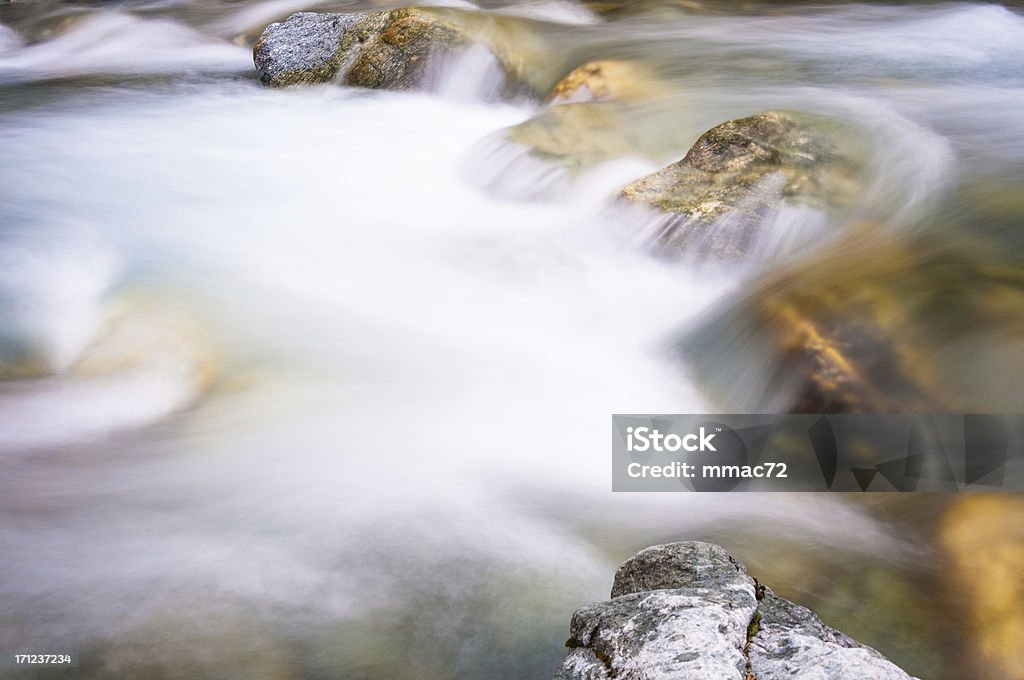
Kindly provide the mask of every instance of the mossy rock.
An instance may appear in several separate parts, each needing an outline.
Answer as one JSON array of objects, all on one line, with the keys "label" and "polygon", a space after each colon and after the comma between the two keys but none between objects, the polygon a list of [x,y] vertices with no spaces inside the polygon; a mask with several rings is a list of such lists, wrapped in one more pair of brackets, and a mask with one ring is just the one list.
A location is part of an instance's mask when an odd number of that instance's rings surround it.
[{"label": "mossy rock", "polygon": [[471,37],[453,23],[430,12],[416,8],[403,8],[389,11],[345,14],[325,13],[296,13],[283,22],[267,26],[253,49],[255,66],[261,80],[265,85],[279,86],[333,82],[365,88],[412,89],[422,85],[430,58],[434,55],[460,51],[472,43]]},{"label": "mossy rock", "polygon": [[[625,202],[654,209],[666,216],[667,225],[659,231],[658,243],[665,250],[716,256],[725,260],[742,260],[752,253],[767,214],[785,204],[823,210],[852,203],[860,186],[862,163],[856,158],[856,132],[845,124],[815,115],[776,111],[770,111],[750,117],[728,121],[705,132],[681,160],[624,187],[620,196]],[[728,229],[714,230],[711,225],[728,220]]]}]

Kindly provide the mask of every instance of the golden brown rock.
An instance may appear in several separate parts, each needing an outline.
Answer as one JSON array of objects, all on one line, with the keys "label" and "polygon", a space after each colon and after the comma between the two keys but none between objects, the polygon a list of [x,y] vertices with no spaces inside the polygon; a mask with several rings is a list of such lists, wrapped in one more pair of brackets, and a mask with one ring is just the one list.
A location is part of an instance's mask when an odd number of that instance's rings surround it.
[{"label": "golden brown rock", "polygon": [[948,587],[962,594],[971,616],[965,627],[969,630],[969,651],[973,657],[972,679],[981,680],[1024,680],[1024,610],[1020,607],[1024,598],[1024,497],[1009,494],[989,495],[969,495],[954,505],[945,516],[941,536],[951,567],[948,577]]},{"label": "golden brown rock", "polygon": [[548,94],[547,101],[552,104],[575,103],[613,99],[637,99],[649,97],[657,93],[658,89],[647,70],[635,63],[624,61],[603,60],[586,63],[576,68],[559,81]]},{"label": "golden brown rock", "polygon": [[1005,266],[962,256],[969,249],[950,240],[941,247],[918,239],[895,240],[872,228],[809,262],[794,265],[750,288],[742,297],[681,342],[682,349],[709,388],[724,404],[742,411],[841,412],[1007,412],[1024,407],[1024,397],[1018,387],[1024,377],[1024,276]]}]

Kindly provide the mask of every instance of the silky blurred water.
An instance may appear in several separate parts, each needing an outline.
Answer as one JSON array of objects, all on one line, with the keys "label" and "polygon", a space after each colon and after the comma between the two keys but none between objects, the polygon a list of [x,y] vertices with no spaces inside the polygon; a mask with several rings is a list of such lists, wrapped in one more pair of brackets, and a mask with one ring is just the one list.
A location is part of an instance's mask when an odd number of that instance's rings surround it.
[{"label": "silky blurred water", "polygon": [[[81,677],[418,678],[545,678],[554,673],[573,609],[606,596],[616,563],[655,541],[701,538],[724,544],[764,580],[924,678],[958,678],[973,673],[955,614],[964,604],[943,580],[935,527],[949,499],[744,494],[659,496],[610,494],[608,419],[612,412],[698,412],[716,408],[673,353],[677,338],[764,274],[869,221],[877,239],[928,236],[961,219],[1013,250],[1020,238],[944,208],[959,187],[998,178],[1010,188],[985,200],[997,211],[1012,203],[1024,156],[1024,17],[996,5],[851,6],[743,13],[680,14],[666,4],[608,19],[572,2],[495,4],[483,8],[497,21],[536,36],[551,80],[588,58],[638,58],[657,73],[664,91],[624,112],[660,141],[643,154],[617,158],[573,174],[524,156],[500,131],[531,118],[539,105],[527,98],[499,102],[485,54],[447,65],[430,93],[371,92],[332,87],[269,91],[255,81],[248,44],[265,24],[297,10],[371,6],[276,0],[265,2],[16,3],[0,7],[0,594],[0,650],[78,650]],[[775,244],[753,268],[684,266],[650,255],[632,218],[608,207],[618,187],[681,156],[700,133],[718,122],[774,107],[843,116],[870,132],[862,152],[868,180],[842,220],[795,213],[781,217],[810,230],[812,244]]]}]

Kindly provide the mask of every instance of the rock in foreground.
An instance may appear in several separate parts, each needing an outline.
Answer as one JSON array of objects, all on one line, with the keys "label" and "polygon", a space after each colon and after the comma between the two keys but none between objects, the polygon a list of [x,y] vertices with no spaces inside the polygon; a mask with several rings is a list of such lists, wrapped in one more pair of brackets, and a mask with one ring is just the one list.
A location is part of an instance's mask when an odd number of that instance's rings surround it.
[{"label": "rock in foreground", "polygon": [[456,26],[437,15],[414,7],[388,11],[360,13],[296,13],[283,22],[268,26],[254,46],[254,62],[260,79],[265,85],[280,86],[333,82],[369,88],[409,89],[421,86],[431,57],[459,51],[472,44],[469,36]]},{"label": "rock in foreground", "polygon": [[621,198],[660,211],[668,217],[667,225],[658,235],[661,247],[685,253],[714,256],[726,260],[742,260],[754,251],[769,213],[784,203],[820,209],[849,202],[857,191],[859,166],[850,152],[848,132],[832,121],[812,115],[772,111],[745,118],[728,121],[705,132],[680,161],[624,187]]},{"label": "rock in foreground", "polygon": [[695,541],[648,547],[623,564],[616,574],[610,601],[584,606],[573,615],[570,638],[565,645],[571,649],[554,680],[684,680],[778,680],[798,678],[828,680],[910,680],[910,676],[872,649],[823,624],[813,612],[778,597],[747,574],[745,568],[719,546]]}]

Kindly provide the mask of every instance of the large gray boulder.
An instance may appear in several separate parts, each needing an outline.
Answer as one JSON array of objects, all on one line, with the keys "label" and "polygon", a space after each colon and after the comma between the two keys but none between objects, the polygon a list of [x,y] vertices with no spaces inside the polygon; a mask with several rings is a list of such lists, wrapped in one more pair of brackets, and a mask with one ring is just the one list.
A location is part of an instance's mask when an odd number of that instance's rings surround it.
[{"label": "large gray boulder", "polygon": [[623,564],[616,574],[610,601],[585,606],[573,614],[568,655],[554,677],[558,680],[854,680],[910,680],[910,676],[875,651],[826,626],[813,612],[778,597],[747,574],[746,569],[719,546],[696,541],[648,547]]},{"label": "large gray boulder", "polygon": [[404,8],[389,11],[352,13],[296,13],[286,20],[267,27],[253,48],[254,63],[261,82],[274,86],[336,82],[360,87],[390,89],[411,89],[421,86],[431,57],[461,51],[473,42],[464,30],[440,15],[416,8]]}]

